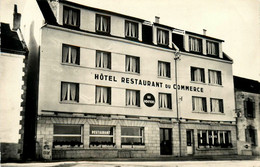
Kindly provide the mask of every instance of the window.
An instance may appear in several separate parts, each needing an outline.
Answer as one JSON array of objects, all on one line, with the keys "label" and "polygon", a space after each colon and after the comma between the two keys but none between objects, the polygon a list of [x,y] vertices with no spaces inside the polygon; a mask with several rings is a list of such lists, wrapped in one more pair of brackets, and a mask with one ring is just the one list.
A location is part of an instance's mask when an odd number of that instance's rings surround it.
[{"label": "window", "polygon": [[116,127],[110,126],[106,126],[90,125],[90,146],[98,146],[102,145],[115,146],[114,129]]},{"label": "window", "polygon": [[217,43],[213,42],[207,41],[207,53],[208,55],[212,55],[216,56],[220,53],[217,52],[219,52],[218,45]]},{"label": "window", "polygon": [[80,63],[80,51],[79,47],[72,46],[64,44],[62,46],[62,63],[66,63],[75,64],[79,65]]},{"label": "window", "polygon": [[246,142],[248,142],[252,144],[253,146],[257,146],[257,130],[252,126],[248,126],[247,129],[245,129]]},{"label": "window", "polygon": [[198,38],[192,37],[190,37],[189,40],[190,47],[190,51],[193,52],[202,53],[202,40]]},{"label": "window", "polygon": [[130,56],[126,56],[126,72],[138,73],[140,72],[139,57]]},{"label": "window", "polygon": [[159,108],[162,109],[172,109],[172,103],[171,94],[161,93],[159,93]]},{"label": "window", "polygon": [[169,45],[169,31],[160,29],[157,29],[157,43],[160,45],[167,45],[165,46]]},{"label": "window", "polygon": [[138,23],[127,21],[125,21],[125,36],[131,38],[137,39],[138,37]]},{"label": "window", "polygon": [[144,145],[144,128],[142,127],[121,127],[121,144],[124,145]]},{"label": "window", "polygon": [[170,67],[170,63],[166,62],[158,61],[158,76],[170,78],[171,76],[170,70],[171,72]]},{"label": "window", "polygon": [[211,112],[218,113],[224,113],[223,104],[223,100],[221,99],[216,99],[212,98],[210,99],[211,107]]},{"label": "window", "polygon": [[64,6],[63,11],[63,24],[67,26],[74,27],[79,27],[80,25],[80,10]]},{"label": "window", "polygon": [[209,71],[209,83],[218,85],[222,85],[221,71],[220,73],[220,71],[210,70]]},{"label": "window", "polygon": [[200,112],[207,112],[206,98],[202,97],[192,97],[192,105],[193,111]]},{"label": "window", "polygon": [[205,78],[204,69],[201,68],[191,67],[191,81],[192,81],[198,82],[205,83]]},{"label": "window", "polygon": [[79,84],[75,83],[61,82],[61,101],[68,101],[75,102],[79,102]]},{"label": "window", "polygon": [[97,86],[96,89],[96,103],[103,104],[111,104],[111,88],[107,87],[101,87]]},{"label": "window", "polygon": [[244,101],[244,113],[245,117],[250,118],[255,118],[255,102],[252,100],[254,99],[248,98],[245,100]]},{"label": "window", "polygon": [[209,130],[198,130],[198,147],[201,148],[211,148],[218,147],[225,148],[232,147],[231,136],[231,132],[229,131],[210,130]]},{"label": "window", "polygon": [[140,107],[140,91],[134,90],[126,90],[126,105],[129,106],[135,106]]},{"label": "window", "polygon": [[111,69],[111,54],[107,52],[99,51],[97,51],[96,54],[96,67],[101,68],[107,69]]},{"label": "window", "polygon": [[111,33],[110,32],[110,17],[101,15],[98,15],[97,13],[96,18],[96,31],[99,32],[107,34]]},{"label": "window", "polygon": [[54,124],[53,141],[53,146],[60,145],[60,146],[65,145],[75,146],[78,145],[78,146],[83,145],[82,141],[82,126],[80,125],[68,125],[58,124]]}]

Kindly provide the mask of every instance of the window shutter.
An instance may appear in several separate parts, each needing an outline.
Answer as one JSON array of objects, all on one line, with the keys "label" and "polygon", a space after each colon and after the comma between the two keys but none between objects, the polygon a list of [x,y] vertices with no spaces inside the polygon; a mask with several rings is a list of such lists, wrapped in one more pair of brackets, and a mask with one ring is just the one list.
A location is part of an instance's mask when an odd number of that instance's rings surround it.
[{"label": "window shutter", "polygon": [[219,108],[221,113],[224,113],[224,107],[223,100],[219,100]]},{"label": "window shutter", "polygon": [[255,102],[252,102],[252,117],[255,118]]},{"label": "window shutter", "polygon": [[255,139],[254,137],[255,143],[254,141],[256,147],[258,144],[258,138],[257,131],[258,130],[254,129],[254,135]]},{"label": "window shutter", "polygon": [[210,110],[212,113],[212,107],[213,109],[212,104],[212,99],[210,99]]},{"label": "window shutter", "polygon": [[245,129],[245,138],[246,142],[250,142],[249,131],[249,129]]},{"label": "window shutter", "polygon": [[248,101],[244,100],[244,117],[247,117],[247,102]]}]

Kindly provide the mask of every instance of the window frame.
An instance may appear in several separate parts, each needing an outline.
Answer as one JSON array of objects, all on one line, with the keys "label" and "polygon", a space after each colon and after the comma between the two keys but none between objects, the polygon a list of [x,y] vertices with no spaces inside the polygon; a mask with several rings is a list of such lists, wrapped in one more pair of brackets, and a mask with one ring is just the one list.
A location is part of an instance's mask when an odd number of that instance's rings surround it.
[{"label": "window frame", "polygon": [[[158,77],[167,78],[171,78],[171,63],[170,62],[160,61],[159,59],[158,64]],[[161,63],[166,64],[166,76],[164,76],[160,75],[159,68],[160,70],[159,64]],[[168,71],[168,75],[167,73]]]},{"label": "window frame", "polygon": [[[112,96],[111,87],[102,86],[97,86],[96,84],[95,93],[95,104],[104,105],[111,105],[112,101]],[[99,87],[100,88],[104,88],[102,89],[106,88],[107,90],[108,97],[107,101],[109,101],[107,103],[99,102],[97,100],[97,89]]]},{"label": "window frame", "polygon": [[[126,89],[126,106],[129,107],[140,107],[140,100],[141,102],[140,97],[140,90],[128,89]],[[135,91],[136,93],[136,105],[132,105],[127,103],[127,94],[128,96],[127,91]]]},{"label": "window frame", "polygon": [[[75,8],[68,6],[63,6],[63,21],[63,25],[66,27],[75,29],[79,29],[80,27],[81,21],[80,23],[81,19],[80,17],[81,17],[80,9]],[[65,11],[64,13],[65,9],[66,11],[67,9],[69,14],[69,10],[72,10],[72,12],[76,12],[77,14],[77,20],[78,24],[77,25],[73,25],[71,24],[65,23],[65,17],[64,15]]]},{"label": "window frame", "polygon": [[[159,92],[158,95],[158,108],[161,110],[172,110],[172,94],[171,93],[167,93]],[[160,95],[167,95],[167,107],[162,107],[160,104]]]},{"label": "window frame", "polygon": [[[125,72],[135,74],[140,74],[140,57],[128,55],[126,55],[125,58]],[[135,72],[131,72],[133,71],[128,70],[127,63],[127,58],[132,58],[136,59],[137,63],[137,71]]]},{"label": "window frame", "polygon": [[[111,52],[102,51],[100,50],[96,50],[96,56],[95,67],[100,69],[104,69],[111,70],[112,66],[111,68],[112,64]],[[97,59],[98,53],[99,53],[104,56],[105,55],[101,53],[106,53],[108,57],[108,60],[107,58],[108,62],[108,67],[107,68],[103,67],[98,67],[97,64]]]},{"label": "window frame", "polygon": [[257,140],[257,129],[255,129],[255,127],[249,125],[245,130],[245,141],[250,143],[252,146],[256,146],[258,145]]},{"label": "window frame", "polygon": [[[138,40],[139,36],[139,23],[137,22],[126,20],[125,21],[125,38],[133,40]],[[135,31],[136,34],[136,37],[131,36],[127,35],[127,24],[129,23],[135,25],[136,29],[136,33]]]},{"label": "window frame", "polygon": [[[192,82],[201,83],[205,83],[205,70],[206,69],[202,68],[191,66],[190,70],[191,76],[191,80]],[[201,70],[201,76],[200,76],[202,79],[202,81],[196,81],[195,78],[195,70]]]},{"label": "window frame", "polygon": [[[196,112],[205,113],[207,112],[207,98],[205,97],[196,96],[192,96],[192,112]],[[206,110],[204,111],[205,110],[199,111],[194,109],[196,108],[195,105],[194,98],[201,98],[202,100],[202,108]]]},{"label": "window frame", "polygon": [[[222,83],[222,72],[221,71],[209,69],[208,72],[208,78],[209,82],[208,80],[209,84],[214,85],[220,85],[221,87]],[[218,73],[217,74],[217,79],[221,79],[216,82],[220,82],[218,83],[212,83],[211,78],[211,72],[210,74],[211,71],[214,72]]]},{"label": "window frame", "polygon": [[[145,134],[144,129],[144,127],[132,126],[121,126],[121,142],[121,146],[126,145],[132,145],[130,146],[139,145],[145,145],[145,137],[144,132]],[[141,133],[141,135],[139,136],[128,135],[124,135],[122,134],[123,128],[139,128],[139,129]],[[128,138],[137,139],[141,139],[141,142],[131,143],[126,143],[122,142],[123,139],[122,138]]]},{"label": "window frame", "polygon": [[[206,40],[206,51],[207,55],[214,56],[219,56],[219,43],[212,41]],[[215,45],[215,50],[216,54],[209,53],[208,43],[212,45]]]},{"label": "window frame", "polygon": [[[111,31],[111,16],[104,15],[102,14],[98,14],[97,12],[95,20],[95,31],[100,34],[109,35],[110,35]],[[106,31],[98,30],[97,24],[98,20],[98,17],[100,17],[104,18],[108,20],[108,27],[107,25],[108,30]]]},{"label": "window frame", "polygon": [[[63,145],[71,145],[69,146],[74,147],[76,145],[78,145],[78,147],[81,146],[83,146],[83,130],[84,126],[80,124],[54,124],[53,127],[53,147],[54,147],[58,145],[62,146]],[[66,134],[68,133],[64,134],[66,133],[62,134],[55,134],[55,126],[66,126],[68,127],[64,129],[66,129],[70,126],[79,126],[80,128],[80,134],[68,134],[70,133]],[[54,139],[56,137],[80,137],[80,142],[71,143],[73,142],[70,143],[72,144],[65,144],[70,142],[64,142],[66,143],[61,142],[57,142],[56,145]]]},{"label": "window frame", "polygon": [[[67,64],[80,65],[80,47],[67,44],[62,44],[62,63]],[[69,54],[70,53],[71,53],[72,48],[76,49],[76,61],[74,64],[72,61],[72,55]],[[69,51],[68,50],[68,62],[64,61],[64,59],[63,59],[65,47],[68,47]]]},{"label": "window frame", "polygon": [[[202,39],[197,37],[191,36],[189,36],[189,51],[193,53],[195,53],[199,54],[197,53],[202,54],[203,52],[203,44]],[[193,38],[193,40],[198,40],[199,42],[198,41],[199,47],[199,51],[197,51],[194,49],[192,49],[191,43]]]},{"label": "window frame", "polygon": [[[210,101],[211,113],[224,113],[224,104],[223,99],[214,98],[210,98]],[[212,100],[218,100],[219,110],[218,112],[213,112],[212,108],[213,110],[213,105]]]},{"label": "window frame", "polygon": [[[115,133],[116,129],[115,129],[116,127],[112,125],[93,125],[93,124],[89,126],[89,144],[90,148],[92,146],[101,146],[101,147],[106,145],[107,146],[113,146],[113,148],[116,144],[114,143],[116,143],[115,139],[116,139]],[[110,133],[112,132],[112,134],[95,134],[91,134],[91,128],[94,128],[92,127],[98,128],[96,127],[101,127],[110,128]],[[91,138],[112,138],[112,141],[114,142],[91,142]],[[112,131],[111,130],[112,128]]]},{"label": "window frame", "polygon": [[[61,81],[61,86],[60,101],[63,102],[78,103],[79,103],[79,95],[80,89],[79,91],[80,87],[79,89],[79,83],[69,82]],[[71,91],[70,93],[71,89],[70,88],[72,83],[73,84],[76,86],[75,99],[76,100],[70,100],[71,97],[68,97],[71,95]],[[63,84],[68,84],[67,90],[66,94],[64,98],[66,98],[66,100],[63,100]],[[68,99],[69,98],[69,101]]]},{"label": "window frame", "polygon": [[[250,98],[246,98],[244,101],[244,114],[246,118],[253,119],[255,118],[255,111],[256,113],[255,108],[255,103],[254,99]],[[251,107],[252,111],[250,110],[248,109],[250,104],[253,105]],[[250,113],[247,111],[251,111]]]},{"label": "window frame", "polygon": [[[169,46],[170,35],[169,30],[164,29],[160,28],[157,28],[157,38],[156,36],[157,40],[157,45],[161,46],[165,46],[163,47],[168,46]],[[166,44],[160,42],[159,39],[159,34],[158,36],[159,32],[160,31],[161,31],[165,33],[166,35],[166,42],[167,40]]]}]

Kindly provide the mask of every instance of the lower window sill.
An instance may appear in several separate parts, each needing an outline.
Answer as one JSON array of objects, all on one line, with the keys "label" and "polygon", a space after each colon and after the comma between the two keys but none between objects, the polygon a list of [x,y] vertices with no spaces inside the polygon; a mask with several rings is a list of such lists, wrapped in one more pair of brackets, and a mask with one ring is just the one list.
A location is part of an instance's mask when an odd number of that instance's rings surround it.
[{"label": "lower window sill", "polygon": [[235,148],[197,148],[195,149],[199,151],[203,151],[216,150],[232,150]]},{"label": "lower window sill", "polygon": [[77,146],[63,145],[64,146],[57,145],[53,147],[54,150],[67,149],[83,149],[84,148],[83,145]]}]

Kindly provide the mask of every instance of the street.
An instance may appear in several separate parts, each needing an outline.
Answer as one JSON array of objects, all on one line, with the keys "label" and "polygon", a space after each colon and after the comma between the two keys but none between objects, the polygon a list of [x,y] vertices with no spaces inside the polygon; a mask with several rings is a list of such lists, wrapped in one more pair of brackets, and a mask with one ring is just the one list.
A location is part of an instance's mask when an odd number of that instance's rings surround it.
[{"label": "street", "polygon": [[116,161],[80,161],[60,162],[38,163],[10,163],[2,164],[2,167],[14,167],[18,166],[18,167],[22,166],[27,167],[76,167],[151,167],[203,167],[254,167],[260,167],[260,160],[235,160],[233,161],[122,161],[124,162]]}]

